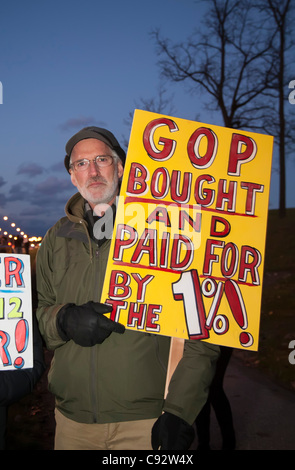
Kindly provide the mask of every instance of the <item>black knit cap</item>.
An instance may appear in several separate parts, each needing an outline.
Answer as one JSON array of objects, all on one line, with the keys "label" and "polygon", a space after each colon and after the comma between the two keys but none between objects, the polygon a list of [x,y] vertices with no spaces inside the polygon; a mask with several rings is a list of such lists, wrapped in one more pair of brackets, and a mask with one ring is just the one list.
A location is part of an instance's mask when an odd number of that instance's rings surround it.
[{"label": "black knit cap", "polygon": [[70,138],[65,147],[66,151],[66,155],[64,161],[65,167],[69,173],[70,160],[70,156],[74,146],[80,141],[85,139],[92,138],[99,140],[103,142],[108,145],[111,149],[115,150],[122,162],[124,167],[126,156],[125,151],[121,147],[114,135],[109,131],[103,128],[102,128],[92,126],[81,129],[80,131]]}]

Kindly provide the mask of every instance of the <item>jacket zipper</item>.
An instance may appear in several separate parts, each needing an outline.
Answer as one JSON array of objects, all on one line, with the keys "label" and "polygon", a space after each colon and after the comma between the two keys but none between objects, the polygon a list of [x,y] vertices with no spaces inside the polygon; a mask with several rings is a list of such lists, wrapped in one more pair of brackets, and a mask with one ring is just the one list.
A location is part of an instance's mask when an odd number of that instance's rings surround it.
[{"label": "jacket zipper", "polygon": [[[92,379],[91,388],[92,399],[93,413],[93,420],[95,424],[98,420],[98,406],[97,387],[97,383],[98,379],[97,375],[98,365],[98,346],[92,346],[91,359],[92,373],[91,375]],[[92,260],[94,272],[94,284],[93,288],[94,290],[94,301],[100,301],[97,296],[97,293],[94,286],[98,286],[99,277],[99,273],[98,262],[100,254],[100,249],[97,245],[93,251],[94,257]]]}]

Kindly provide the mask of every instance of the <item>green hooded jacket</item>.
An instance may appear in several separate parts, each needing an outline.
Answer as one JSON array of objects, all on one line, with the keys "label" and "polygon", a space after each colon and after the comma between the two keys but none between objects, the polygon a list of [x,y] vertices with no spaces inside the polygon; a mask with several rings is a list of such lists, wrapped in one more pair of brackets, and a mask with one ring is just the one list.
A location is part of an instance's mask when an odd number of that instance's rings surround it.
[{"label": "green hooded jacket", "polygon": [[102,344],[91,347],[81,347],[71,340],[66,342],[61,339],[56,328],[56,317],[59,310],[67,303],[83,304],[89,301],[100,301],[101,294],[110,245],[110,240],[105,241],[100,247],[90,238],[86,220],[84,220],[84,200],[78,192],[66,204],[66,216],[59,220],[46,234],[37,255],[37,279],[38,301],[37,316],[40,330],[49,350],[55,350],[48,377],[50,391],[56,396],[56,408],[67,417],[78,422],[89,423],[101,423],[156,418],[164,411],[168,411],[182,418],[191,425],[205,403],[219,353],[219,347],[200,341],[186,341],[183,356],[171,380],[168,395],[164,401],[164,394],[170,345],[170,338],[158,335],[125,330],[124,334],[112,333]]}]

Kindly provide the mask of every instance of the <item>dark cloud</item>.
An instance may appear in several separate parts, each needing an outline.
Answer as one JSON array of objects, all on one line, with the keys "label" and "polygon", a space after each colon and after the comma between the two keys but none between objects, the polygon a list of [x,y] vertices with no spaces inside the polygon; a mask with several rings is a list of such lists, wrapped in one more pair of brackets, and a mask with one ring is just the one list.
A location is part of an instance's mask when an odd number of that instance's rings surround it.
[{"label": "dark cloud", "polygon": [[17,174],[25,174],[29,176],[29,177],[33,177],[41,174],[44,172],[44,168],[39,165],[35,163],[24,163],[20,165],[17,171]]},{"label": "dark cloud", "polygon": [[67,174],[67,171],[66,171],[63,159],[61,159],[61,161],[52,165],[50,168],[51,171],[57,172],[61,172],[61,171],[66,174]]},{"label": "dark cloud", "polygon": [[0,176],[0,187],[4,186],[6,183],[6,182],[2,176]]},{"label": "dark cloud", "polygon": [[11,187],[8,194],[7,200],[11,201],[15,201],[20,200],[25,201],[29,199],[32,189],[32,185],[26,182],[20,182],[22,183],[17,183],[11,186]]},{"label": "dark cloud", "polygon": [[22,216],[27,217],[25,218],[31,217],[42,216],[44,215],[44,211],[43,207],[29,206],[29,207],[22,210]]},{"label": "dark cloud", "polygon": [[47,179],[40,183],[35,186],[35,193],[38,194],[53,195],[59,192],[67,191],[68,190],[73,188],[70,178],[66,179],[67,178],[58,178],[54,176],[51,176],[47,178]]},{"label": "dark cloud", "polygon": [[62,131],[70,131],[76,129],[78,129],[92,125],[94,118],[92,117],[82,117],[78,118],[73,118],[69,119],[64,123],[59,126]]},{"label": "dark cloud", "polygon": [[58,194],[65,191],[73,190],[73,186],[71,182],[70,178],[58,178],[54,176],[49,176],[48,178],[39,183],[35,185],[23,181],[19,183],[12,185],[10,189],[8,198],[10,201],[21,200],[33,203],[35,203],[37,198],[41,196],[47,196],[49,195],[53,198]]},{"label": "dark cloud", "polygon": [[[10,190],[6,196],[0,193],[0,207],[4,207],[5,203],[11,203],[15,208],[11,217],[15,217],[24,231],[32,234],[34,233],[43,236],[48,229],[61,217],[65,215],[64,210],[67,200],[75,193],[75,189],[69,177],[60,178],[51,175],[36,184],[30,184],[26,181],[20,182],[11,186]],[[20,201],[23,203],[20,210]]]},{"label": "dark cloud", "polygon": [[95,118],[91,117],[81,117],[77,118],[71,118],[59,126],[60,130],[68,132],[69,131],[77,131],[82,128],[85,127],[95,125],[100,127],[104,127],[105,123],[101,121],[102,122],[97,122]]},{"label": "dark cloud", "polygon": [[1,193],[0,194],[0,207],[2,208],[6,205],[7,201],[7,198],[5,194]]},{"label": "dark cloud", "polygon": [[[3,201],[11,202],[22,201],[23,205],[22,210],[23,215],[28,216],[38,214],[40,208],[40,214],[47,215],[57,213],[64,210],[65,204],[69,198],[75,191],[70,179],[64,178],[58,178],[54,176],[50,176],[42,182],[35,185],[31,185],[26,182],[23,182],[12,186],[7,197]],[[0,204],[1,202],[1,193],[0,195]]]}]

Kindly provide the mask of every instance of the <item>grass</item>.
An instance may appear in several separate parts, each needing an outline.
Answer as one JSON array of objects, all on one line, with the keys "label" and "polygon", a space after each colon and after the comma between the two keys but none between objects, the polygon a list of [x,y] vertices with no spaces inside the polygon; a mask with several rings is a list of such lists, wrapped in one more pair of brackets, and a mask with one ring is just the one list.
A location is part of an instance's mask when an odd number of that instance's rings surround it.
[{"label": "grass", "polygon": [[280,218],[277,210],[270,210],[269,215],[267,237],[262,302],[259,347],[258,352],[235,351],[235,355],[243,360],[246,365],[257,368],[283,386],[294,391],[295,387],[295,366],[289,362],[289,355],[294,349],[289,347],[290,342],[295,339],[295,239],[294,235],[295,223],[295,209],[288,209],[286,218]]}]

